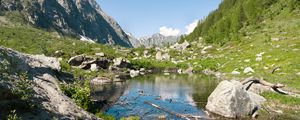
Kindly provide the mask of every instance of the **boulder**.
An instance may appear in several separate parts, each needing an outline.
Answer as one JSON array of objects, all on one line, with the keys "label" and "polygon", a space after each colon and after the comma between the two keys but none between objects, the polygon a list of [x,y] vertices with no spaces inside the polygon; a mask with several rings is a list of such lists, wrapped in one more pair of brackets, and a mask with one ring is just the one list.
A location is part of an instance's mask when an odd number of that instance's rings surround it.
[{"label": "boulder", "polygon": [[192,74],[193,72],[193,67],[190,67],[182,72],[185,74]]},{"label": "boulder", "polygon": [[163,60],[170,60],[170,55],[167,53],[166,53],[162,55]]},{"label": "boulder", "polygon": [[104,57],[106,55],[102,52],[98,53],[95,53],[95,55],[100,57]]},{"label": "boulder", "polygon": [[231,72],[232,75],[239,75],[241,73],[239,72],[234,70],[234,71]]},{"label": "boulder", "polygon": [[61,50],[57,50],[59,51],[55,51],[54,55],[55,53],[55,56],[60,56],[64,55],[64,52]]},{"label": "boulder", "polygon": [[112,82],[112,80],[106,77],[97,77],[91,80],[91,84],[98,85],[104,84],[108,84],[108,83]]},{"label": "boulder", "polygon": [[90,70],[93,71],[98,71],[98,67],[97,64],[91,64]]},{"label": "boulder", "polygon": [[81,54],[83,55],[78,55],[70,58],[68,62],[71,66],[78,66],[82,64],[83,62],[88,61],[94,60],[94,58],[86,56],[87,55]]},{"label": "boulder", "polygon": [[80,64],[84,61],[85,55],[76,55],[78,56],[71,57],[68,62],[71,66],[77,66],[82,65]]},{"label": "boulder", "polygon": [[109,60],[105,58],[100,58],[102,59],[98,59],[97,58],[96,63],[98,67],[98,68],[107,69],[108,69],[110,64],[110,60]]},{"label": "boulder", "polygon": [[261,104],[266,100],[264,98],[254,93],[245,90],[243,85],[240,82],[232,80],[234,81],[222,81],[212,93],[209,97],[207,102],[206,109],[212,112],[222,116],[230,118],[243,117],[249,115],[251,115],[254,110],[260,108]]},{"label": "boulder", "polygon": [[262,61],[264,59],[261,57],[257,57],[256,60],[258,62]]},{"label": "boulder", "polygon": [[131,70],[130,71],[130,75],[131,77],[135,77],[139,75],[141,73],[139,71]]},{"label": "boulder", "polygon": [[159,50],[156,54],[156,60],[162,60],[163,59],[162,54]]},{"label": "boulder", "polygon": [[255,71],[250,67],[248,67],[244,69],[244,72],[245,74],[250,73],[254,73]]},{"label": "boulder", "polygon": [[[27,73],[28,79],[32,82],[33,86],[32,91],[33,97],[29,100],[34,101],[37,106],[35,110],[34,114],[28,113],[20,113],[20,116],[25,119],[51,119],[55,118],[60,119],[69,119],[71,120],[81,118],[90,120],[95,119],[99,119],[90,113],[81,108],[70,98],[63,94],[60,88],[60,84],[56,74],[60,73],[60,63],[57,58],[49,57],[42,55],[31,55],[20,53],[11,49],[8,49],[0,47],[0,56],[1,60],[7,59],[10,63],[14,64],[13,71],[24,73]],[[15,83],[9,82],[10,86],[16,86]],[[15,89],[14,87],[9,89]],[[14,80],[19,80],[18,78]]]},{"label": "boulder", "polygon": [[119,68],[130,68],[131,64],[130,61],[122,58],[117,58],[112,61],[114,62],[113,66]]},{"label": "boulder", "polygon": [[177,43],[169,47],[172,49],[175,49],[179,51],[182,51],[186,49],[187,48],[191,47],[190,43],[186,41],[181,44],[179,44]]}]

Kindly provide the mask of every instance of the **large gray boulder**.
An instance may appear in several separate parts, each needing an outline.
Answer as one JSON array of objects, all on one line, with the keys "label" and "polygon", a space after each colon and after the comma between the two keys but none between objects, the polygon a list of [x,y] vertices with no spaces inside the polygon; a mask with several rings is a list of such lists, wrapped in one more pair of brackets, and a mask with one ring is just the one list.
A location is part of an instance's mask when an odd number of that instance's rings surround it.
[{"label": "large gray boulder", "polygon": [[[62,119],[97,119],[95,116],[87,112],[78,106],[76,104],[73,100],[68,97],[60,90],[60,86],[59,81],[57,77],[57,72],[59,72],[61,68],[60,67],[60,63],[58,59],[51,57],[47,57],[43,55],[31,55],[23,54],[13,50],[5,48],[0,47],[0,62],[7,60],[15,66],[11,69],[16,72],[27,73],[28,79],[32,81],[33,87],[34,100],[38,107],[37,109],[38,113],[34,113],[34,115],[29,114],[25,113],[19,114],[25,119],[55,119],[53,118]],[[0,79],[0,84],[4,81]],[[8,84],[14,84],[13,82]]]},{"label": "large gray boulder", "polygon": [[264,98],[254,93],[245,90],[243,85],[240,82],[232,80],[234,81],[222,81],[213,92],[209,97],[207,102],[206,109],[212,112],[225,117],[232,118],[241,117],[249,115],[251,115],[253,111],[261,106],[261,105],[265,100]]}]

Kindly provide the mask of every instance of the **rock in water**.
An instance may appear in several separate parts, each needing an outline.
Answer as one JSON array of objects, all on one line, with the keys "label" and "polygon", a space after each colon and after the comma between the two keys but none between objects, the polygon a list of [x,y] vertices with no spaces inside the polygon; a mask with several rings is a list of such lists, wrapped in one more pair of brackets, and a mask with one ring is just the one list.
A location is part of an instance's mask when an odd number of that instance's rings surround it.
[{"label": "rock in water", "polygon": [[252,114],[252,112],[255,108],[259,108],[260,106],[265,100],[264,98],[254,93],[246,91],[241,83],[237,81],[222,81],[208,98],[208,102],[206,106],[206,109],[214,113],[224,116],[224,117],[233,118],[246,116]]},{"label": "rock in water", "polygon": [[131,70],[130,71],[130,75],[131,77],[135,77],[139,75],[141,73],[139,71]]}]

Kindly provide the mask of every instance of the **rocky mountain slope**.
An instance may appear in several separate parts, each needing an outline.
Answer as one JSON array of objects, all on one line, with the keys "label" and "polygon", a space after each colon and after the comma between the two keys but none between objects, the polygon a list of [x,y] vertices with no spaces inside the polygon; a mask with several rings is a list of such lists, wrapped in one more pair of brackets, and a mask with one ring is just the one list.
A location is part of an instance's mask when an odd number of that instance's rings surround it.
[{"label": "rocky mountain slope", "polygon": [[74,35],[78,37],[83,36],[93,40],[99,43],[115,44],[127,47],[131,47],[128,37],[121,28],[116,21],[102,11],[100,7],[95,0],[2,0],[0,3],[0,7],[1,11],[15,11],[19,12],[23,15],[25,20],[38,27],[45,28],[49,30],[54,30],[64,35]]},{"label": "rocky mountain slope", "polygon": [[130,37],[130,41],[134,47],[138,47],[142,46],[149,47],[153,47],[157,46],[158,47],[162,47],[164,46],[173,44],[177,42],[178,41],[178,37],[176,36],[164,36],[158,33],[156,34],[155,34],[151,36],[139,38],[135,38],[131,36]]}]

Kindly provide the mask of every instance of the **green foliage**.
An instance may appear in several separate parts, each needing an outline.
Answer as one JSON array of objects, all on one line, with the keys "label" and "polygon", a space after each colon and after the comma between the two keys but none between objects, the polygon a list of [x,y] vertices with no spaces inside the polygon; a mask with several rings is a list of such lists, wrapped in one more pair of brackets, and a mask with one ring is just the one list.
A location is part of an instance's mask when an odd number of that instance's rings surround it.
[{"label": "green foliage", "polygon": [[108,115],[102,112],[99,112],[95,114],[96,116],[105,120],[116,120],[116,118],[114,116],[110,115]]},{"label": "green foliage", "polygon": [[87,81],[83,84],[85,85],[80,84],[80,82],[76,82],[72,84],[63,84],[61,85],[61,89],[64,93],[64,94],[73,99],[74,99],[77,104],[78,105],[84,109],[88,111],[92,111],[93,109],[93,101],[92,103],[90,93],[89,82]]},{"label": "green foliage", "polygon": [[21,118],[17,116],[16,110],[11,110],[9,115],[7,116],[7,120],[21,120]]},{"label": "green foliage", "polygon": [[264,92],[262,95],[268,99],[274,99],[278,100],[281,104],[294,105],[300,105],[300,98],[293,97],[289,96],[285,96],[281,94],[270,92]]},{"label": "green foliage", "polygon": [[259,26],[265,19],[270,18],[275,18],[278,14],[283,13],[283,10],[286,9],[290,12],[294,11],[298,9],[300,5],[298,0],[224,0],[220,5],[218,9],[209,14],[205,20],[199,24],[196,28],[193,33],[181,39],[181,41],[187,40],[192,41],[198,40],[201,35],[205,39],[206,43],[214,43],[218,44],[223,45],[229,41],[239,41],[241,36],[246,35],[240,33],[241,28],[247,27],[248,25],[255,26]]},{"label": "green foliage", "polygon": [[131,116],[129,117],[119,119],[121,120],[139,120],[141,119],[137,116]]},{"label": "green foliage", "polygon": [[[62,37],[61,39],[57,33],[48,31],[49,32],[33,28],[29,26],[20,26],[12,27],[0,26],[0,44],[5,47],[11,48],[21,52],[32,54],[45,54],[46,56],[50,56],[66,58],[68,59],[73,56],[81,54],[93,55],[96,53],[100,52],[104,52],[107,56],[108,58],[112,58],[116,56],[120,57],[126,55],[123,53],[119,53],[114,49],[116,48],[108,45],[97,44],[93,44],[81,41],[77,39],[66,37]],[[64,54],[61,56],[57,56],[54,51],[63,51]]]},{"label": "green foliage", "polygon": [[34,108],[36,105],[34,101],[34,96],[33,96],[34,94],[32,81],[28,80],[27,78],[27,74],[23,73],[19,75],[19,79],[15,80],[14,81],[14,85],[13,83],[14,87],[12,89],[12,93],[17,96],[28,105],[29,108]]},{"label": "green foliage", "polygon": [[21,12],[17,11],[10,11],[8,12],[4,12],[3,15],[5,15],[8,19],[11,23],[12,22],[16,24],[16,23],[19,24],[24,25],[28,23],[24,16]]},{"label": "green foliage", "polygon": [[139,60],[131,60],[132,67],[136,69],[144,68],[147,69],[154,69],[156,68],[161,69],[176,68],[176,65],[173,63],[169,61],[159,61],[148,59],[141,59]]}]

